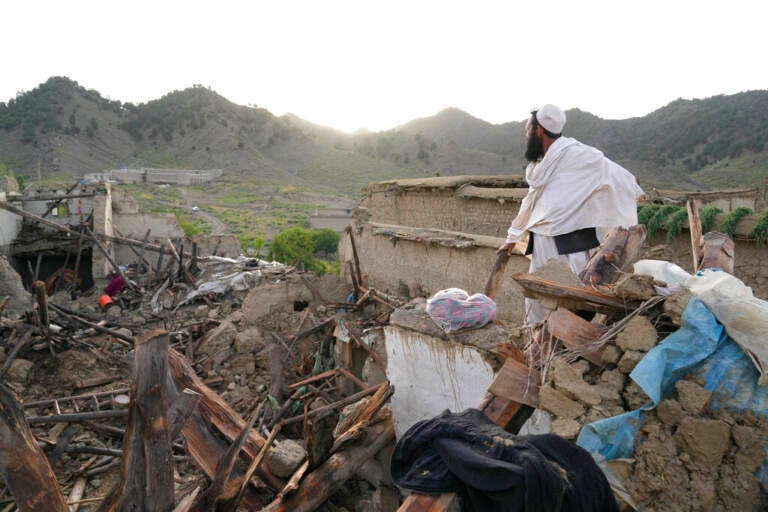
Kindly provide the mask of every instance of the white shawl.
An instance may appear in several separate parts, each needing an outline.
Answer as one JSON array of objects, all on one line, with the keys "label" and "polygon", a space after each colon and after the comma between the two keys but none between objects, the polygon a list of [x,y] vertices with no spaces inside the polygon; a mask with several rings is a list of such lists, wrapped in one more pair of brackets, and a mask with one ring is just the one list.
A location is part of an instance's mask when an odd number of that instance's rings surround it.
[{"label": "white shawl", "polygon": [[644,193],[630,172],[604,156],[599,150],[581,143],[572,138],[560,137],[554,141],[541,161],[530,163],[526,170],[526,180],[530,187],[518,214],[511,224],[506,241],[510,243],[520,240],[528,230],[546,236],[555,236],[590,227],[607,228],[619,226],[628,227],[637,223],[637,198]]}]

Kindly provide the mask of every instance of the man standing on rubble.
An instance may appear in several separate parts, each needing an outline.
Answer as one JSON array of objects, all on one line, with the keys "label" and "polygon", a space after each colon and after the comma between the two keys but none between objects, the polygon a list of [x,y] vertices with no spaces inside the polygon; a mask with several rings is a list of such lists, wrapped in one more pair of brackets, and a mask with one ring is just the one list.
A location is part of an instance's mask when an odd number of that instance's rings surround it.
[{"label": "man standing on rubble", "polygon": [[[555,105],[547,104],[532,112],[526,126],[527,143],[525,157],[529,163],[525,171],[529,189],[522,203],[518,214],[511,224],[505,242],[496,252],[512,254],[516,251],[516,243],[529,234],[528,244],[525,254],[532,254],[529,272],[533,273],[553,258],[568,264],[573,274],[578,274],[584,267],[595,248],[599,246],[599,238],[615,227],[628,227],[637,224],[637,198],[644,193],[630,172],[604,156],[599,150],[562,135],[566,120],[565,113]],[[526,320],[530,325],[546,319],[547,312],[538,300],[526,299]]]}]

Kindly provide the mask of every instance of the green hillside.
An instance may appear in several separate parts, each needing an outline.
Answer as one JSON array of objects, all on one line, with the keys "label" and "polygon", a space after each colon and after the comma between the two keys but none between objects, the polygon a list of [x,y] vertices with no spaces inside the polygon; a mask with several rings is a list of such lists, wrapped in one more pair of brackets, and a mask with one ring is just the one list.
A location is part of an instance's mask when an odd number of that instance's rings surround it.
[{"label": "green hillside", "polygon": [[[230,181],[293,185],[321,193],[355,196],[366,182],[403,177],[468,174],[522,174],[524,119],[498,125],[485,122],[453,107],[384,132],[348,134],[313,124],[291,115],[277,117],[262,108],[234,104],[206,87],[194,86],[139,105],[107,99],[65,77],[54,77],[38,87],[0,105],[0,165],[22,175],[66,178],[117,167],[222,168]],[[569,110],[565,134],[596,146],[637,175],[642,185],[690,190],[761,185],[768,174],[768,91],[752,91],[700,100],[677,100],[644,117],[621,120],[605,120],[577,109]]]}]

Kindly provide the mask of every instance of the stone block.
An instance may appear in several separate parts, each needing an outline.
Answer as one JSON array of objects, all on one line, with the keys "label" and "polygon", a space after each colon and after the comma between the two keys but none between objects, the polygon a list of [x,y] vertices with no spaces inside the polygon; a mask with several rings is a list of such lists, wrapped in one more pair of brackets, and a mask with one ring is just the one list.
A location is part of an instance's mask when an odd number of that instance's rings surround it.
[{"label": "stone block", "polygon": [[655,346],[658,339],[657,331],[653,325],[647,317],[637,315],[628,322],[623,331],[618,334],[616,344],[622,349],[626,351],[640,351],[647,352]]},{"label": "stone block", "polygon": [[631,350],[625,352],[622,356],[617,366],[620,371],[625,374],[629,374],[635,367],[640,360],[645,356],[645,352],[635,351]]},{"label": "stone block", "polygon": [[685,417],[681,422],[675,435],[679,447],[691,456],[692,460],[699,463],[708,468],[714,468],[719,466],[730,445],[731,431],[730,426],[723,421],[703,418]]},{"label": "stone block", "polygon": [[573,419],[567,418],[559,418],[552,421],[551,432],[566,439],[574,440],[578,436],[581,426],[579,422]]},{"label": "stone block", "polygon": [[683,409],[687,412],[695,416],[700,415],[707,407],[713,394],[695,382],[687,380],[680,380],[674,385],[678,395],[678,401]]},{"label": "stone block", "polygon": [[545,386],[540,389],[539,400],[539,404],[540,408],[549,412],[559,418],[576,418],[580,416],[584,413],[584,406],[578,402],[571,399],[561,392],[549,386]]},{"label": "stone block", "polygon": [[581,372],[562,359],[556,359],[553,365],[553,371],[555,388],[562,392],[569,397],[590,405],[596,405],[600,403],[602,399],[599,390],[598,390],[583,380]]},{"label": "stone block", "polygon": [[301,443],[290,439],[286,439],[274,445],[268,452],[266,456],[266,463],[272,473],[278,477],[289,478],[299,467],[303,462],[307,456],[306,451]]},{"label": "stone block", "polygon": [[661,401],[657,407],[656,412],[657,416],[662,423],[669,426],[674,426],[679,424],[684,414],[681,405],[677,400],[666,399]]}]

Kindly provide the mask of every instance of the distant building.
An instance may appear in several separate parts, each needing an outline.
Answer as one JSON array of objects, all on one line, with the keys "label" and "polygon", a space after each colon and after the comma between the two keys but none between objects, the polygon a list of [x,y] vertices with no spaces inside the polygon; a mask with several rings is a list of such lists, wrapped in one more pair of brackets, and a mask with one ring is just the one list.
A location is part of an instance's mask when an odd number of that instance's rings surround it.
[{"label": "distant building", "polygon": [[317,229],[328,228],[340,233],[344,231],[347,226],[352,222],[352,208],[321,208],[316,210],[315,214],[309,218],[310,227]]},{"label": "distant building", "polygon": [[168,169],[148,168],[142,168],[140,169],[116,169],[87,174],[84,178],[88,183],[109,182],[132,183],[145,183],[191,185],[207,183],[219,177],[223,174],[223,169],[203,170]]}]

